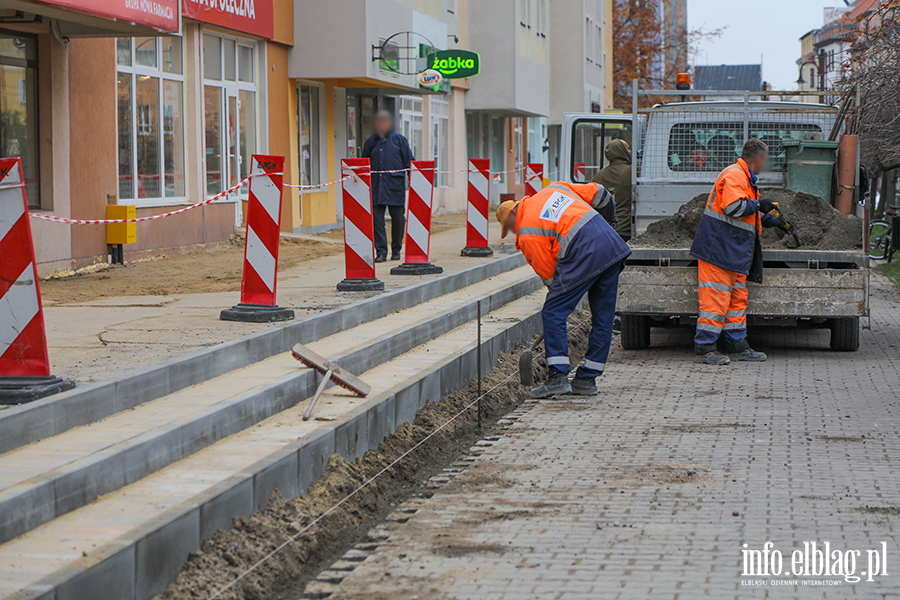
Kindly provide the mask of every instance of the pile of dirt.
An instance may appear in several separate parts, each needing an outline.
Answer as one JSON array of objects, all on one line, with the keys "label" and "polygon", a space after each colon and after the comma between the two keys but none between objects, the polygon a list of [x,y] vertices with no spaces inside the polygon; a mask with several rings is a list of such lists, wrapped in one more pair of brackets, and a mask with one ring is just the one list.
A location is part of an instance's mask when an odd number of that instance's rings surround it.
[{"label": "pile of dirt", "polygon": [[[249,569],[268,554],[304,529],[311,521],[331,508],[457,414],[477,396],[475,381],[467,387],[452,393],[437,402],[427,400],[412,424],[404,423],[376,449],[350,464],[337,454],[330,458],[326,473],[300,498],[289,501],[274,491],[265,512],[255,512],[248,518],[237,517],[228,531],[219,530],[196,552],[191,554],[177,580],[153,600],[205,600]],[[271,598],[289,585],[291,590],[302,590],[306,583],[362,539],[368,530],[407,498],[424,491],[424,483],[461,455],[486,433],[477,428],[477,413],[473,408],[451,422],[411,453],[233,586],[219,596],[223,600],[242,600]],[[504,353],[498,364],[483,380],[483,390],[499,386],[483,399],[483,408],[491,425],[527,397],[527,391],[518,381],[518,353]],[[587,315],[577,312],[570,317],[569,350],[573,362],[579,362],[586,352],[589,323]],[[535,380],[544,380],[547,374],[546,362],[542,355],[535,357]]]},{"label": "pile of dirt", "polygon": [[[854,250],[862,247],[862,221],[856,216],[844,216],[817,196],[778,188],[763,188],[760,195],[780,204],[783,216],[797,227],[802,245],[801,249],[814,250]],[[701,194],[690,200],[673,216],[651,224],[644,233],[631,239],[630,246],[638,248],[689,248],[699,225],[709,194]],[[795,249],[794,239],[778,229],[772,228],[763,230],[761,241],[764,248],[773,249]]]}]

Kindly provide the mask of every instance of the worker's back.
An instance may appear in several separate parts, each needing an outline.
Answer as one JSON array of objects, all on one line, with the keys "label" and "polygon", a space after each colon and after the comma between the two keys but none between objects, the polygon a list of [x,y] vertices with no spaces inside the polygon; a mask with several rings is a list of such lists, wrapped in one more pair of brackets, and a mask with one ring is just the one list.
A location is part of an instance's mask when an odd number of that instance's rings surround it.
[{"label": "worker's back", "polygon": [[593,275],[598,274],[630,254],[629,248],[607,222],[589,203],[597,196],[607,192],[596,184],[572,184],[557,182],[545,188],[534,196],[523,199],[517,210],[517,246],[541,278],[547,282],[552,279],[551,294],[557,290],[564,291]]}]

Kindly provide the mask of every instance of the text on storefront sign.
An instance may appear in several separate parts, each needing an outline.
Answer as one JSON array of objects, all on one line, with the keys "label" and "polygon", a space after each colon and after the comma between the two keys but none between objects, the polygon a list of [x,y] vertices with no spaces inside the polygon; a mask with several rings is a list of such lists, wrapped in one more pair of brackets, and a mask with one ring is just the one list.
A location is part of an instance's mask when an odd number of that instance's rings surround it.
[{"label": "text on storefront sign", "polygon": [[273,0],[182,0],[182,13],[184,17],[220,26],[237,31],[269,39],[273,37],[274,25],[274,17]]},{"label": "text on storefront sign", "polygon": [[455,79],[471,77],[477,75],[480,71],[480,57],[477,53],[463,50],[443,50],[432,55],[430,68],[440,73],[445,79]]}]

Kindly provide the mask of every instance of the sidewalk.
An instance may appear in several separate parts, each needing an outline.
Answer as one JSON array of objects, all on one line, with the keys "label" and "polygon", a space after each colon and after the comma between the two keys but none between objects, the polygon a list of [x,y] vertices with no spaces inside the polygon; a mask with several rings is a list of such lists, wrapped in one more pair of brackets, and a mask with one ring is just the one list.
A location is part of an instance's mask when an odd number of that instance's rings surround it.
[{"label": "sidewalk", "polygon": [[[52,374],[81,384],[106,379],[136,368],[153,364],[259,331],[272,325],[219,321],[219,311],[239,303],[240,291],[238,283],[233,291],[156,296],[132,296],[101,299],[70,304],[54,303],[44,307]],[[378,292],[358,293],[336,292],[336,286],[344,277],[344,254],[340,253],[308,261],[279,272],[277,299],[280,306],[295,310],[297,320],[378,294]],[[465,226],[460,226],[432,235],[430,262],[443,267],[445,275],[494,259],[464,258],[459,255],[465,244]],[[411,277],[390,275],[389,270],[400,263],[391,261],[376,265],[376,274],[385,284],[385,290],[398,289],[442,275]],[[508,239],[503,247],[494,246],[496,258],[514,250],[513,242]],[[491,221],[490,239],[493,245],[500,241],[499,225]],[[111,270],[107,276],[116,278],[118,270]]]},{"label": "sidewalk", "polygon": [[[500,436],[488,438],[472,449],[471,465],[442,485],[430,499],[414,499],[395,508],[403,518],[389,519],[368,536],[381,542],[376,550],[340,563],[310,585],[333,600],[396,598],[442,599],[447,598],[683,599],[694,598],[898,598],[900,582],[895,572],[900,545],[897,529],[900,446],[900,365],[896,360],[900,339],[900,290],[883,275],[872,273],[872,330],[862,330],[859,353],[836,353],[828,350],[828,331],[758,330],[752,342],[771,356],[767,363],[714,367],[692,363],[690,330],[654,330],[652,348],[630,353],[615,347],[596,398],[567,397],[537,403]],[[743,547],[760,552],[768,541],[783,555],[782,573],[805,569],[792,566],[793,553],[809,541],[843,552],[859,550],[854,569],[859,581],[812,575],[744,576]],[[868,551],[881,551],[886,544],[888,574],[868,579]]]}]

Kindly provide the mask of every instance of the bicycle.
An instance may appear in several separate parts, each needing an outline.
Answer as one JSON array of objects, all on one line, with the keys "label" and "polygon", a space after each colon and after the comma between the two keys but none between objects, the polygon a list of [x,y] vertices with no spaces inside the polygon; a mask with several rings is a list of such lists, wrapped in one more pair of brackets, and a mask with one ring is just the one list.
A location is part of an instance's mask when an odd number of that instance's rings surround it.
[{"label": "bicycle", "polygon": [[885,213],[885,219],[874,221],[870,224],[869,231],[869,257],[876,260],[881,260],[886,258],[888,262],[892,262],[894,246],[893,234],[894,228],[893,223],[900,218],[900,206],[888,206]]}]

